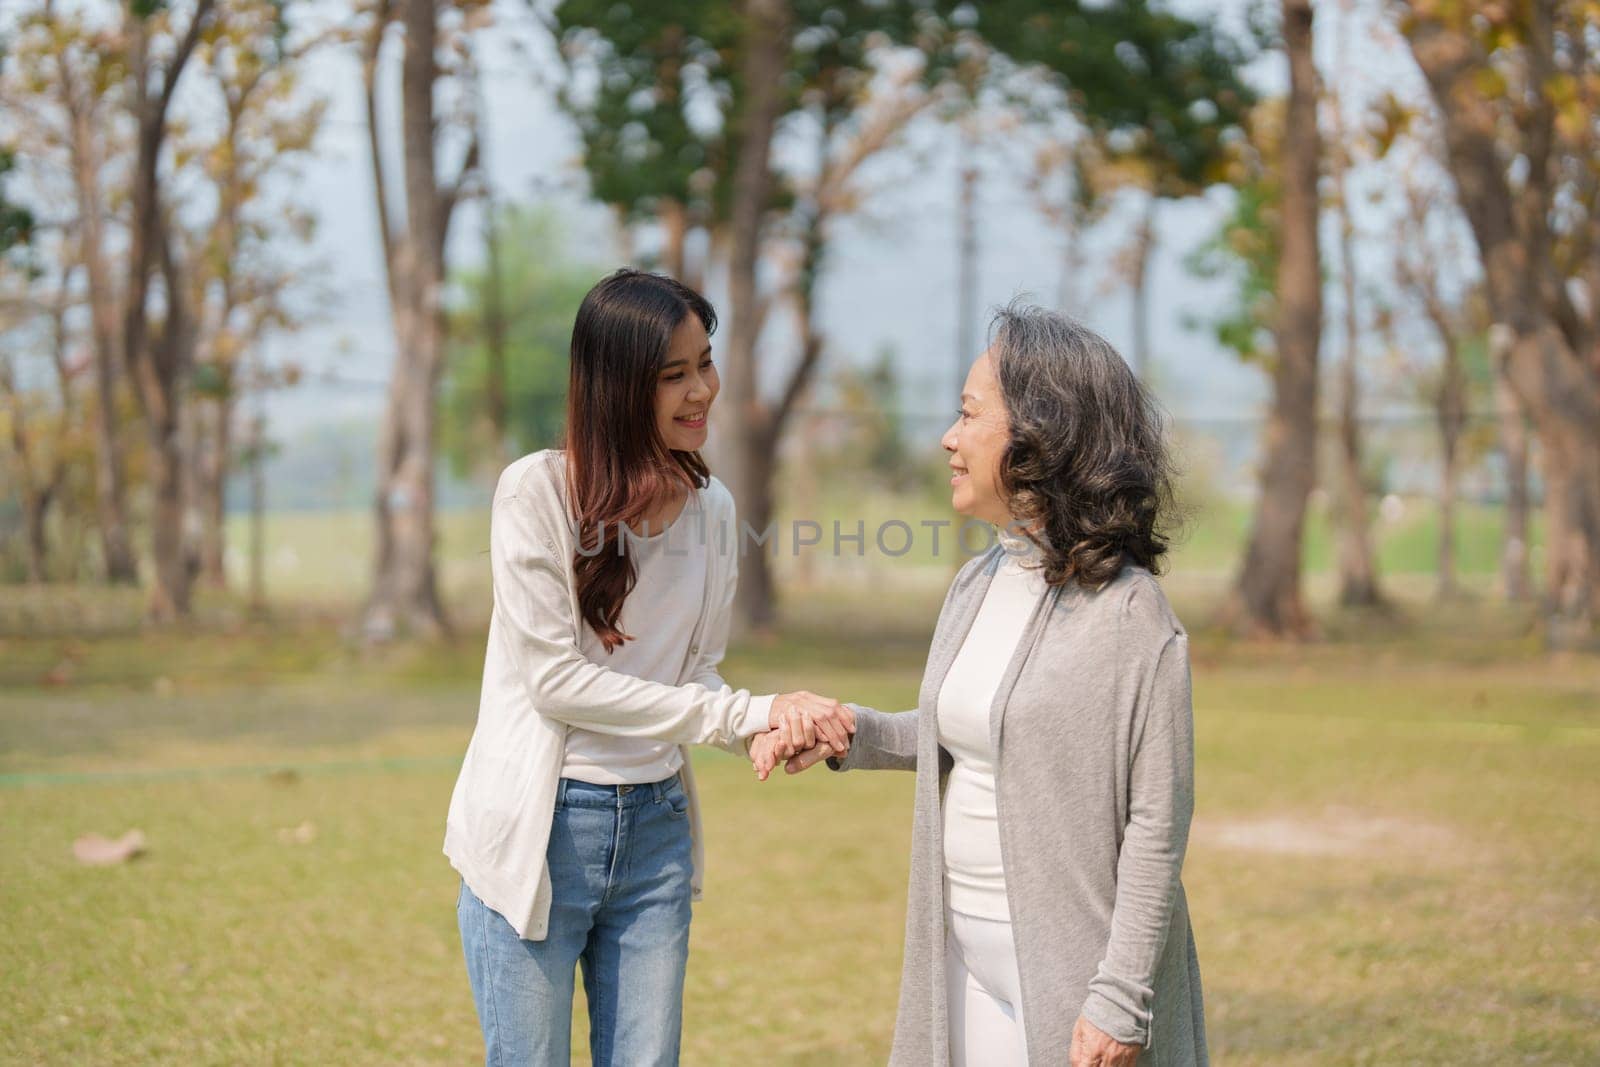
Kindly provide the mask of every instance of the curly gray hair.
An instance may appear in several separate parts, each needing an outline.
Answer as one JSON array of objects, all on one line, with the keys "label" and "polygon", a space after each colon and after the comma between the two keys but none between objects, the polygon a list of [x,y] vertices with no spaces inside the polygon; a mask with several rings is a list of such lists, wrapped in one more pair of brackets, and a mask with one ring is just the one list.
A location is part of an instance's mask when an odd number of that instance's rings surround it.
[{"label": "curly gray hair", "polygon": [[998,313],[991,328],[991,355],[1010,422],[1010,440],[1000,466],[1000,480],[1015,518],[1041,550],[1046,579],[1054,586],[1073,581],[1090,590],[1102,587],[1131,562],[1158,573],[1170,542],[1169,526],[1173,517],[1173,469],[1161,409],[1109,342],[1074,320],[1044,309],[1015,302]]}]

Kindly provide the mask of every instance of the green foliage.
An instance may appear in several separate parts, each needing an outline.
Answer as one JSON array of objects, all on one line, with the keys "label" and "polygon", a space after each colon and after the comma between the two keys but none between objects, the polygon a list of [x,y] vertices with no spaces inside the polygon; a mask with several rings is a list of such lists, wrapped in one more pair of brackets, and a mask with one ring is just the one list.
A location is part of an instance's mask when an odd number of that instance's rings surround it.
[{"label": "green foliage", "polygon": [[1212,18],[1179,16],[1145,0],[1117,0],[1101,3],[1002,0],[976,5],[979,33],[998,50],[1020,64],[1036,64],[1053,73],[1069,92],[1077,115],[1108,144],[1147,166],[1154,191],[1161,196],[1184,196],[1220,179],[1229,141],[1244,124],[1255,96],[1239,73],[1252,56],[1249,44],[1224,32]]},{"label": "green foliage", "polygon": [[688,109],[693,102],[725,108],[728,91],[722,57],[734,47],[738,26],[727,5],[700,2],[612,3],[601,0],[579,0],[556,4],[549,17],[571,71],[587,70],[597,75],[592,95],[576,90],[570,75],[561,92],[560,103],[576,122],[584,145],[584,161],[595,198],[623,208],[631,216],[652,214],[660,197],[687,204],[696,198],[695,177],[707,171],[722,173],[725,121],[714,130],[690,124]]},{"label": "green foliage", "polygon": [[[703,223],[724,220],[730,202],[733,165],[738,149],[737,119],[742,93],[743,21],[735,5],[694,0],[653,3],[566,0],[555,5],[548,18],[572,74],[584,74],[580,87],[571,76],[559,99],[577,125],[584,144],[584,161],[594,197],[622,209],[630,219],[655,217],[663,200],[687,205]],[[910,44],[931,52],[946,40],[940,16],[957,5],[927,0],[797,0],[790,4],[790,65],[782,114],[816,103],[836,117],[854,109],[872,75],[874,50],[889,43]]]},{"label": "green foliage", "polygon": [[1275,351],[1272,329],[1276,304],[1274,292],[1280,248],[1277,183],[1259,175],[1236,187],[1233,206],[1215,233],[1186,257],[1185,268],[1199,278],[1226,281],[1233,289],[1231,299],[1211,318],[1188,317],[1185,325],[1211,333],[1218,342],[1249,363],[1269,360]]},{"label": "green foliage", "polygon": [[499,228],[501,303],[505,320],[506,381],[509,442],[493,442],[484,435],[490,377],[487,316],[488,274],[483,266],[455,273],[451,285],[466,297],[452,317],[446,377],[442,388],[440,438],[442,450],[458,477],[477,471],[499,454],[501,444],[521,453],[553,445],[560,431],[565,402],[571,329],[581,299],[602,273],[602,268],[566,257],[564,233],[552,211],[513,208],[503,213]]},{"label": "green foliage", "polygon": [[14,249],[28,244],[31,240],[34,221],[32,214],[28,209],[7,199],[5,187],[16,164],[15,154],[11,150],[0,149],[0,256]]}]

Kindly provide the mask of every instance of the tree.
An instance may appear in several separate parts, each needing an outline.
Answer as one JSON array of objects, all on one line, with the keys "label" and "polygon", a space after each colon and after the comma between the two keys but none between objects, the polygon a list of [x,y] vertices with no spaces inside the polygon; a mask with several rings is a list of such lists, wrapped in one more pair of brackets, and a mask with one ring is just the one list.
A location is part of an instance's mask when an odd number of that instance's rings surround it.
[{"label": "tree", "polygon": [[[0,350],[0,415],[8,429],[6,436],[11,452],[3,468],[22,509],[28,581],[42,584],[49,576],[46,524],[50,510],[61,493],[69,473],[73,402],[67,357],[65,278],[48,295],[49,336],[42,341],[48,350],[60,397],[53,408],[46,399],[18,384],[11,350]],[[32,264],[22,264],[20,271],[13,252],[31,235],[31,217],[24,208],[16,207],[15,225],[0,231],[0,276],[20,277],[26,287],[36,271]],[[9,311],[0,317],[0,336],[35,326],[26,315],[12,315]],[[0,297],[4,304],[25,307],[41,294],[27,289],[14,294],[8,285]],[[31,347],[40,343],[35,337],[23,341]]]},{"label": "tree", "polygon": [[[487,15],[485,3],[440,4],[434,0],[375,0],[363,46],[363,78],[375,200],[384,255],[396,354],[378,445],[378,474],[374,505],[378,546],[372,587],[363,614],[362,629],[369,640],[387,640],[400,635],[436,636],[449,626],[438,594],[434,562],[434,475],[438,386],[444,367],[444,318],[445,242],[454,209],[477,165],[476,139],[469,140],[454,180],[441,182],[437,160],[438,132],[445,123],[437,102],[442,46],[464,49],[465,36]],[[390,187],[377,104],[379,57],[390,27],[397,19],[404,31],[401,95],[403,217],[390,210]],[[440,33],[440,18],[447,9],[460,16],[445,35]]]},{"label": "tree", "polygon": [[[1206,49],[1210,26],[1152,11],[1140,0],[1101,4],[964,4],[817,0],[746,0],[737,6],[710,4],[635,5],[584,1],[557,4],[552,20],[570,62],[583,63],[601,88],[587,97],[568,95],[585,133],[587,170],[599,195],[624,207],[623,215],[689,199],[689,213],[711,230],[710,246],[726,254],[729,299],[720,473],[733,489],[743,522],[762,530],[772,516],[775,457],[794,403],[812,377],[823,347],[806,343],[770,400],[762,389],[757,346],[776,293],[790,291],[803,304],[824,263],[825,238],[791,260],[800,266],[777,285],[763,284],[762,267],[787,237],[821,234],[804,183],[789,182],[774,162],[771,148],[779,131],[808,123],[854,138],[862,120],[846,105],[833,125],[817,111],[821,98],[860,108],[882,55],[898,46],[916,50],[925,84],[945,82],[973,35],[1003,39],[1023,63],[1048,65],[1104,127],[1138,142],[1142,129],[1179,174],[1196,175],[1205,168],[1198,142],[1227,133],[1196,104],[1198,72],[1217,81],[1234,76],[1223,48]],[[746,625],[771,623],[777,608],[767,558],[758,551],[744,559],[737,608]],[[1135,59],[1102,61],[1082,40],[1117,46]],[[696,124],[691,99],[714,112],[714,120]],[[678,223],[668,210],[669,250]],[[1120,96],[1130,90],[1144,102],[1130,104]],[[1229,114],[1232,100],[1209,105]]]},{"label": "tree", "polygon": [[[737,7],[707,3],[631,5],[583,1],[556,4],[551,22],[571,66],[596,73],[598,92],[564,94],[586,140],[585,165],[596,193],[627,219],[658,213],[667,223],[667,269],[694,275],[677,253],[687,226],[702,226],[728,267],[727,341],[719,348],[725,372],[719,471],[738,501],[741,522],[760,532],[774,516],[772,481],[778,448],[795,404],[811,381],[823,351],[812,295],[822,266],[826,225],[846,201],[820,205],[821,164],[813,181],[789,182],[774,162],[771,145],[784,124],[820,130],[819,155],[860,165],[857,149],[880,150],[893,137],[866,135],[852,110],[864,102],[882,56],[895,45],[913,45],[925,58],[923,72],[936,78],[938,65],[925,60],[944,40],[935,4],[815,0],[746,0]],[[795,300],[803,333],[799,353],[771,400],[762,391],[758,344],[771,309],[786,293]],[[775,618],[775,595],[766,554],[753,551],[744,560],[736,609],[747,625],[766,626]],[[762,284],[761,269],[782,246],[799,247],[777,284]],[[715,121],[693,121],[697,104],[715,111]]]},{"label": "tree", "polygon": [[1368,488],[1364,470],[1360,413],[1360,362],[1363,334],[1359,304],[1355,249],[1357,232],[1350,201],[1350,176],[1362,147],[1358,133],[1347,120],[1346,88],[1349,79],[1346,58],[1348,29],[1341,24],[1333,88],[1328,93],[1333,151],[1329,153],[1334,210],[1337,226],[1344,351],[1339,367],[1338,461],[1339,474],[1337,560],[1339,579],[1338,599],[1341,605],[1371,607],[1383,605],[1368,503]]},{"label": "tree", "polygon": [[83,265],[90,315],[95,387],[93,410],[95,438],[96,511],[105,579],[114,584],[133,584],[139,579],[128,519],[125,450],[119,420],[124,357],[119,322],[123,316],[124,289],[116,283],[117,266],[106,230],[124,215],[130,148],[123,125],[127,38],[122,21],[102,26],[80,10],[60,11],[48,0],[40,11],[19,20],[8,62],[7,94],[16,97],[9,111],[24,121],[30,150],[43,156],[58,150],[71,177],[76,223],[75,254]]},{"label": "tree", "polygon": [[1093,139],[1081,131],[1067,131],[1047,136],[1035,151],[1028,175],[1028,185],[1036,207],[1048,222],[1062,233],[1061,273],[1058,279],[1056,305],[1059,312],[1069,315],[1082,315],[1085,296],[1078,287],[1083,261],[1082,243],[1086,234],[1102,217],[1108,204],[1099,176],[1103,171],[1103,160]]},{"label": "tree", "polygon": [[[188,380],[193,364],[193,314],[169,215],[160,196],[160,165],[169,127],[170,108],[179,81],[214,13],[214,0],[195,0],[188,22],[180,28],[170,13],[154,3],[132,5],[126,26],[129,42],[126,96],[136,132],[131,185],[126,288],[122,327],[122,354],[144,422],[150,450],[152,504],[151,531],[153,569],[149,614],[157,621],[167,622],[190,614],[191,574],[185,555],[185,453],[182,433]],[[162,281],[160,309],[152,306],[151,282],[158,273]],[[171,39],[165,55],[151,48],[158,37]]]},{"label": "tree", "polygon": [[1143,200],[1126,253],[1125,271],[1133,292],[1133,344],[1129,359],[1138,375],[1145,377],[1151,357],[1148,336],[1148,271],[1157,245],[1159,201],[1194,196],[1219,179],[1228,158],[1228,141],[1240,128],[1256,96],[1239,74],[1253,56],[1251,42],[1229,34],[1210,18],[1187,17],[1141,0],[1117,0],[1111,3],[1038,3],[1033,0],[1006,0],[978,5],[978,32],[1016,63],[1038,65],[1065,86],[1071,106],[1105,164],[1099,176],[1103,195],[1119,187],[1142,190]]},{"label": "tree", "polygon": [[697,289],[703,286],[705,263],[692,261],[686,249],[692,232],[718,229],[725,223],[731,174],[732,127],[727,114],[735,88],[731,63],[740,41],[740,14],[737,6],[695,0],[637,5],[591,0],[562,0],[546,15],[569,69],[558,99],[578,128],[591,195],[612,208],[623,227],[657,222],[664,233],[657,267]]},{"label": "tree", "polygon": [[325,97],[306,92],[297,75],[309,46],[287,44],[281,6],[276,0],[233,0],[226,20],[201,43],[196,74],[221,106],[221,129],[192,131],[180,147],[194,159],[215,199],[211,211],[185,222],[191,306],[195,309],[195,346],[189,436],[191,488],[187,496],[199,529],[198,570],[210,585],[225,585],[225,489],[234,463],[236,402],[245,386],[266,384],[244,380],[246,359],[272,331],[292,328],[296,323],[294,292],[307,286],[303,275],[282,258],[281,248],[310,239],[316,219],[304,206],[271,194],[285,185],[314,144],[328,102]]},{"label": "tree", "polygon": [[1310,0],[1282,0],[1282,30],[1290,75],[1278,168],[1281,178],[1281,202],[1275,284],[1273,394],[1263,446],[1259,497],[1246,551],[1224,616],[1233,627],[1252,634],[1303,637],[1312,633],[1315,625],[1304,604],[1301,585],[1301,553],[1306,505],[1316,474],[1318,365],[1322,312],[1318,225],[1318,180],[1321,151],[1317,119],[1316,73],[1313,58],[1313,16]]},{"label": "tree", "polygon": [[1485,332],[1482,318],[1482,295],[1458,267],[1472,255],[1456,241],[1455,218],[1437,218],[1453,205],[1439,196],[1438,186],[1424,177],[1432,160],[1430,129],[1420,122],[1417,138],[1424,141],[1423,160],[1402,161],[1398,192],[1402,202],[1393,234],[1396,276],[1399,293],[1419,311],[1436,340],[1438,359],[1431,373],[1420,374],[1423,393],[1432,408],[1440,444],[1439,525],[1436,594],[1441,601],[1460,596],[1456,562],[1456,513],[1472,395],[1488,376]]},{"label": "tree", "polygon": [[[603,268],[568,258],[562,251],[566,244],[557,215],[545,208],[511,208],[498,215],[495,242],[503,251],[496,280],[488,262],[478,268],[453,272],[451,288],[467,295],[465,303],[451,314],[447,372],[443,383],[440,436],[443,452],[457,475],[495,476],[499,457],[549,447],[558,441],[564,413],[570,334],[579,303]],[[504,310],[499,372],[489,324],[496,298]]]},{"label": "tree", "polygon": [[[1478,247],[1493,326],[1506,338],[1506,377],[1538,433],[1544,461],[1547,550],[1545,609],[1548,641],[1559,647],[1591,643],[1600,614],[1600,324],[1593,310],[1600,295],[1600,77],[1600,54],[1594,47],[1600,16],[1590,5],[1534,0],[1526,4],[1490,6],[1417,3],[1399,10],[1401,26],[1441,117],[1448,166]],[[1575,298],[1574,289],[1585,293],[1587,308]]]},{"label": "tree", "polygon": [[1505,464],[1505,514],[1501,553],[1501,577],[1504,596],[1513,603],[1531,599],[1533,591],[1529,570],[1531,550],[1529,471],[1530,463],[1527,418],[1522,405],[1509,381],[1507,371],[1511,346],[1509,331],[1502,323],[1490,328],[1487,339],[1493,378],[1494,403],[1499,433],[1499,441]]}]

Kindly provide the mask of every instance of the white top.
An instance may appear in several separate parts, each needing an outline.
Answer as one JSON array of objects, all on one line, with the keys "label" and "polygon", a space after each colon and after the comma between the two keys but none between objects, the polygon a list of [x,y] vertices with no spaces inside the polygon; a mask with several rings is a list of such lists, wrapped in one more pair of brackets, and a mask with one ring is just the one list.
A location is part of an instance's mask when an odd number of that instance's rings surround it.
[{"label": "white top", "polygon": [[[608,653],[599,637],[585,622],[579,645],[587,659],[632,676],[671,685],[677,680],[704,597],[707,561],[703,512],[696,491],[689,494],[681,513],[663,530],[646,536],[624,529],[623,552],[633,559],[637,581],[623,604],[619,629],[635,637]],[[683,763],[680,747],[669,741],[615,735],[574,727],[567,734],[562,777],[603,785],[634,784],[662,781],[677,772]]]},{"label": "white top", "polygon": [[[552,897],[546,854],[568,734],[572,728],[678,744],[707,743],[744,756],[746,738],[766,730],[773,698],[727,687],[717,672],[726,647],[737,577],[739,544],[732,496],[715,477],[700,495],[708,526],[705,586],[674,685],[635,677],[587,657],[581,646],[582,625],[573,581],[574,533],[566,504],[564,452],[549,449],[514,461],[501,475],[493,500],[489,552],[494,597],[477,722],[453,792],[446,824],[444,852],[473,893],[508,920],[521,939],[544,940]],[[693,770],[686,760],[682,768],[693,843],[692,894],[698,899],[704,871],[704,853]]]},{"label": "white top", "polygon": [[998,686],[1046,584],[1038,567],[1037,549],[1022,539],[1001,535],[1008,554],[1002,560],[969,631],[939,691],[936,708],[939,743],[954,759],[943,796],[943,838],[948,906],[954,911],[982,918],[1010,921],[999,838],[995,792],[995,760],[990,735],[991,711]]}]

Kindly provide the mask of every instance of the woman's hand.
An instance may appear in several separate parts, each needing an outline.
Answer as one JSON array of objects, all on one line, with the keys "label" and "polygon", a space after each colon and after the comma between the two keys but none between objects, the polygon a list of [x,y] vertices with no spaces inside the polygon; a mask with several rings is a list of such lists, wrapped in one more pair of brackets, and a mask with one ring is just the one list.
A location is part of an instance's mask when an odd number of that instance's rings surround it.
[{"label": "woman's hand", "polygon": [[854,713],[847,707],[834,700],[805,691],[779,694],[773,702],[769,720],[769,730],[782,733],[790,749],[780,758],[784,759],[818,744],[819,738],[839,755],[847,753],[855,727]]},{"label": "woman's hand", "polygon": [[797,774],[835,753],[832,746],[825,743],[819,743],[807,749],[796,750],[788,740],[785,731],[773,730],[753,736],[748,749],[752,764],[759,780],[765,781],[779,762],[785,762],[786,773]]},{"label": "woman's hand", "polygon": [[748,750],[758,780],[765,781],[779,762],[789,758],[794,751],[787,741],[784,732],[779,730],[771,730],[752,736]]},{"label": "woman's hand", "polygon": [[835,754],[826,746],[820,744],[810,749],[797,752],[787,758],[785,765],[786,773],[791,775],[801,773],[830,756]]},{"label": "woman's hand", "polygon": [[1074,1027],[1070,1052],[1070,1067],[1134,1067],[1141,1051],[1141,1046],[1121,1043],[1101,1031],[1080,1015]]}]

